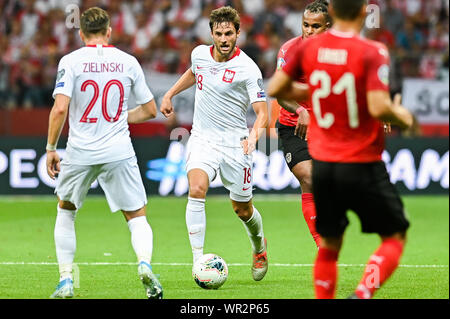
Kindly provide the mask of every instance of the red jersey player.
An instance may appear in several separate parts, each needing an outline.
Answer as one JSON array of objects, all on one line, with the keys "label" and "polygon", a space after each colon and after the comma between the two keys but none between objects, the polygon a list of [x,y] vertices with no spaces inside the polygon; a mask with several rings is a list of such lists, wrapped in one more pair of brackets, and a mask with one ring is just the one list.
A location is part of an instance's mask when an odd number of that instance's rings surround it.
[{"label": "red jersey player", "polygon": [[[281,145],[288,167],[300,183],[302,194],[302,201],[301,202],[303,215],[318,248],[320,243],[320,237],[316,230],[315,225],[316,212],[313,198],[311,181],[312,163],[311,157],[308,151],[306,139],[306,131],[310,121],[309,113],[311,110],[309,103],[301,102],[289,101],[278,99],[278,103],[282,106],[277,124],[278,134],[281,141]],[[290,40],[283,45],[278,54],[277,68],[280,69],[286,64],[288,52],[296,43],[325,31],[331,26],[331,19],[328,13],[328,3],[323,0],[316,0],[307,6],[304,12],[302,24],[302,36]],[[302,75],[298,80],[304,84],[305,80]]]},{"label": "red jersey player", "polygon": [[269,84],[269,95],[286,99],[302,99],[308,95],[304,85],[293,82],[302,74],[306,75],[313,111],[308,136],[308,145],[313,161],[313,191],[317,212],[316,226],[321,242],[314,268],[314,283],[316,298],[334,298],[337,279],[337,261],[347,223],[346,211],[351,209],[357,214],[361,222],[363,233],[378,233],[383,241],[369,260],[363,276],[352,298],[371,298],[375,292],[396,269],[402,254],[409,223],[405,216],[403,204],[395,188],[391,183],[381,156],[384,148],[384,134],[382,121],[404,128],[412,127],[413,115],[400,104],[400,95],[396,96],[393,103],[390,97],[388,84],[389,66],[389,55],[385,45],[361,38],[359,34],[366,15],[366,0],[332,0],[328,10],[335,24],[330,31],[301,43],[297,42],[289,55],[287,64],[273,76]]}]

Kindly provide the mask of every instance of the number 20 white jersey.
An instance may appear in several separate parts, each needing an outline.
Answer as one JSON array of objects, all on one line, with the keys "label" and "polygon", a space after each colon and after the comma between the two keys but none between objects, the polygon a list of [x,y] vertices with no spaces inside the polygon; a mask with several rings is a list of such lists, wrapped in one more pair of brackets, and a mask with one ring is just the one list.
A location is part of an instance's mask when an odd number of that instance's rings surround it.
[{"label": "number 20 white jersey", "polygon": [[127,119],[128,115],[128,98],[131,92],[135,95],[137,104],[143,104],[153,100],[153,95],[146,84],[143,71],[136,58],[112,46],[104,46],[99,45],[83,47],[63,57],[60,61],[53,97],[57,94],[62,94],[71,98],[69,109],[69,135],[66,152],[66,158],[70,163],[80,165],[92,165],[112,162],[129,158],[135,155],[129,134]]},{"label": "number 20 white jersey", "polygon": [[213,58],[213,46],[200,45],[193,50],[191,56],[191,69],[196,78],[196,89],[194,115],[192,132],[193,136],[197,136],[206,139],[219,145],[235,147],[240,147],[241,139],[249,136],[246,120],[246,116],[249,105],[257,102],[266,101],[261,71],[251,58],[238,48],[232,58],[225,62],[216,62]]}]

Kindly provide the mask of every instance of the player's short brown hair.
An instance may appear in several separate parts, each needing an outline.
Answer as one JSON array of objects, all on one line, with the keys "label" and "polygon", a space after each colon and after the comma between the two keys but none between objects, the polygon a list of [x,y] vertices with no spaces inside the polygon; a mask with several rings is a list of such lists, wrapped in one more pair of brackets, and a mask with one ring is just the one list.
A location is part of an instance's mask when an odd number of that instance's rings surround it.
[{"label": "player's short brown hair", "polygon": [[106,11],[98,7],[92,7],[83,12],[80,19],[80,24],[81,30],[85,36],[89,36],[93,34],[99,34],[105,35],[110,25],[110,17]]},{"label": "player's short brown hair", "polygon": [[226,22],[234,23],[233,24],[238,32],[240,28],[240,17],[238,11],[233,8],[229,6],[226,6],[213,10],[210,15],[210,20],[209,25],[212,32],[214,26],[221,23]]},{"label": "player's short brown hair", "polygon": [[363,6],[367,4],[367,0],[330,0],[335,13],[336,18],[349,21],[356,19],[360,13]]}]

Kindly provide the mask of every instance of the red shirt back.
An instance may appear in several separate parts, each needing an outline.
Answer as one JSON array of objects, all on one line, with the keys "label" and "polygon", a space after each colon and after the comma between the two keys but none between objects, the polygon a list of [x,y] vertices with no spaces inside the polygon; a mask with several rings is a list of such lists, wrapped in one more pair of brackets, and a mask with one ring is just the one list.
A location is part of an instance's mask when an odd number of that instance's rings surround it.
[{"label": "red shirt back", "polygon": [[389,69],[389,53],[383,44],[365,39],[353,34],[342,33],[333,29],[315,37],[296,44],[288,53],[288,60],[283,69],[293,80],[298,79],[303,73],[306,77],[311,91],[312,116],[308,134],[308,145],[311,156],[317,160],[329,162],[362,163],[380,161],[384,146],[384,131],[381,122],[369,114],[367,103],[367,92],[377,90],[389,91],[388,83]]},{"label": "red shirt back", "polygon": [[[281,47],[278,53],[277,60],[277,69],[281,69],[286,65],[287,61],[288,52],[291,48],[295,48],[297,44],[298,46],[303,40],[301,35],[288,41]],[[294,113],[290,113],[281,107],[280,109],[279,122],[284,125],[289,126],[296,126],[298,119],[298,115]],[[310,105],[305,102],[300,102],[298,103],[309,111],[311,110]],[[306,79],[303,75],[296,79],[296,80],[303,83],[306,83]]]}]

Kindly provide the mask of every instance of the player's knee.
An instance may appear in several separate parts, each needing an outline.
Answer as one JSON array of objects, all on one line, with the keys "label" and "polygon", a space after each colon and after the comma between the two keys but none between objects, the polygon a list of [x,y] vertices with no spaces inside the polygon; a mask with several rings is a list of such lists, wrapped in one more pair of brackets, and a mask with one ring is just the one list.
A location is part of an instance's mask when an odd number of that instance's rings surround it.
[{"label": "player's knee", "polygon": [[205,198],[206,196],[207,191],[207,187],[203,185],[199,184],[193,184],[195,185],[191,185],[189,189],[189,197],[196,198]]},{"label": "player's knee", "polygon": [[325,248],[331,250],[337,251],[339,252],[342,246],[342,237],[321,237],[321,242],[320,246],[321,248]]},{"label": "player's knee", "polygon": [[298,165],[294,167],[293,172],[295,176],[300,183],[303,192],[308,193],[312,192],[312,170],[308,168],[310,167],[306,167],[299,165]]},{"label": "player's knee", "polygon": [[252,216],[253,212],[253,208],[251,204],[244,203],[246,204],[233,205],[233,209],[240,219],[244,221],[248,221]]},{"label": "player's knee", "polygon": [[406,235],[406,231],[401,231],[403,232],[399,232],[392,234],[394,235],[386,236],[381,236],[382,241],[384,241],[390,239],[394,239],[401,242],[403,245],[406,244],[406,240],[407,236]]},{"label": "player's knee", "polygon": [[59,203],[59,207],[62,209],[69,210],[76,210],[76,206],[72,203],[68,201],[61,201],[60,199]]}]

